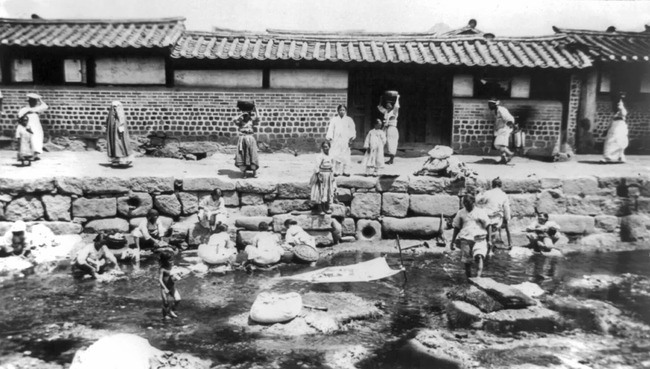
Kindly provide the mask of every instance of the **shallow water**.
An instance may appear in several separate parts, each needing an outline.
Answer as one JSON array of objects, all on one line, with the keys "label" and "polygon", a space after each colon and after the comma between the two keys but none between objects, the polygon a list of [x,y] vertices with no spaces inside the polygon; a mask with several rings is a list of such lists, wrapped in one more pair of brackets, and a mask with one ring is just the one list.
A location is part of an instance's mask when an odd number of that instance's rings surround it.
[{"label": "shallow water", "polygon": [[[444,299],[442,295],[445,289],[464,282],[464,272],[458,260],[447,255],[407,255],[404,260],[407,271],[407,282],[401,273],[386,280],[363,283],[315,284],[277,279],[281,276],[313,269],[305,266],[292,265],[273,271],[257,271],[249,275],[241,270],[223,275],[209,274],[204,277],[189,276],[176,284],[183,298],[178,310],[181,319],[162,322],[156,263],[145,263],[140,272],[129,271],[127,278],[110,284],[103,284],[88,280],[73,280],[67,267],[59,267],[50,275],[31,275],[24,279],[9,281],[0,286],[0,294],[0,355],[28,350],[32,355],[47,361],[69,364],[76,349],[88,343],[74,338],[43,342],[30,330],[51,324],[78,323],[97,329],[134,333],[146,338],[156,347],[166,350],[191,353],[219,364],[239,365],[244,368],[259,364],[273,364],[288,368],[321,367],[326,352],[349,345],[362,345],[373,350],[390,349],[386,342],[398,342],[415,328],[444,325]],[[335,334],[280,338],[242,332],[239,328],[228,325],[228,318],[248,311],[257,294],[264,290],[283,292],[349,292],[366,299],[383,303],[385,316],[377,320],[355,325],[349,330]],[[486,265],[484,275],[506,283],[537,282],[548,292],[563,293],[563,282],[587,274],[617,274],[628,273],[650,276],[648,251],[574,255],[562,259],[539,256],[514,260],[504,253],[495,255]],[[613,294],[603,297],[650,324],[649,300],[632,300]],[[345,253],[321,260],[317,267],[351,264],[380,256],[372,253]],[[395,367],[396,363],[370,359],[366,367]],[[400,263],[397,255],[387,255],[388,263],[395,267]]]}]

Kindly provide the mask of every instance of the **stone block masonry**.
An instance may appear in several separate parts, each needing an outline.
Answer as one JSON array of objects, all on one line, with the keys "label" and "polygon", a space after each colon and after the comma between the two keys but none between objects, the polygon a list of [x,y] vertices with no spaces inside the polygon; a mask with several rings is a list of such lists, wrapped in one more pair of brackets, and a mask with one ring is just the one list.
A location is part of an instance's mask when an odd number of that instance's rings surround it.
[{"label": "stone block masonry", "polygon": [[74,136],[103,137],[105,130],[105,121],[111,101],[118,100],[123,103],[131,135],[145,135],[152,131],[160,131],[187,140],[228,140],[237,135],[237,127],[230,122],[239,114],[236,108],[237,100],[256,100],[262,118],[257,137],[259,141],[284,143],[295,138],[319,139],[325,136],[329,120],[335,113],[336,106],[347,102],[347,90],[298,92],[279,90],[237,91],[220,91],[161,88],[101,88],[29,89],[8,87],[3,89],[3,114],[0,118],[0,134],[13,138],[18,110],[27,103],[25,95],[31,91],[41,95],[50,108],[40,116],[46,136]]},{"label": "stone block masonry", "polygon": [[[560,134],[562,118],[562,104],[558,101],[527,100],[523,101],[511,100],[505,100],[501,103],[510,111],[517,121],[524,124],[526,135],[525,150],[534,149],[535,152],[551,152],[558,141]],[[489,111],[486,100],[461,98],[455,98],[453,102],[453,122],[452,147],[456,152],[472,154],[485,153],[492,147],[494,115]]]},{"label": "stone block masonry", "polygon": [[[231,227],[254,232],[261,221],[272,223],[272,229],[280,234],[285,232],[284,222],[292,217],[305,229],[316,233],[323,245],[332,240],[330,233],[337,227],[345,235],[363,234],[366,238],[392,238],[396,236],[425,239],[433,237],[439,231],[441,215],[448,220],[458,211],[460,203],[448,179],[424,177],[403,176],[389,185],[384,177],[374,178],[352,176],[337,179],[346,195],[340,197],[340,203],[332,205],[333,214],[324,216],[311,214],[308,185],[290,178],[278,183],[254,179],[141,177],[120,179],[97,177],[70,178],[64,177],[35,179],[29,183],[18,179],[0,179],[0,235],[7,231],[12,221],[20,219],[36,223],[43,223],[59,233],[88,231],[126,231],[142,219],[149,209],[154,208],[176,223],[175,236],[193,245],[206,241],[209,234],[197,224],[197,202],[215,188],[221,188],[229,199],[226,203]],[[650,212],[650,177],[619,178],[615,177],[577,177],[573,178],[504,178],[504,189],[510,198],[514,218],[510,224],[512,234],[522,233],[534,218],[535,209],[550,213],[552,220],[560,224],[563,232],[572,235],[584,235],[596,233],[609,233],[615,236],[624,218],[637,213],[646,214]],[[636,202],[622,187],[631,185],[639,196]]]}]

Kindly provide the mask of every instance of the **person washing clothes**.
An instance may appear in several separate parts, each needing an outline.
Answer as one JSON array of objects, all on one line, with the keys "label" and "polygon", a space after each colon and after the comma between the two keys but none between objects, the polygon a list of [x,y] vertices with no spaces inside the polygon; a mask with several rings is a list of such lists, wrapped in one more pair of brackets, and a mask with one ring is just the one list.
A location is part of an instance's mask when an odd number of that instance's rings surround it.
[{"label": "person washing clothes", "polygon": [[453,226],[454,230],[450,248],[453,252],[455,248],[457,238],[461,251],[461,261],[465,266],[465,273],[467,278],[471,278],[472,264],[477,263],[477,277],[480,278],[483,270],[484,259],[488,256],[489,252],[491,231],[489,226],[490,220],[486,212],[482,209],[475,207],[475,199],[473,195],[469,194],[463,197],[464,208],[457,213],[453,221]]},{"label": "person washing clothes", "polygon": [[366,168],[365,174],[368,175],[378,176],[380,170],[384,164],[384,145],[386,144],[387,140],[385,133],[382,129],[381,122],[377,120],[373,129],[368,133],[364,142],[364,147],[366,150],[363,163]]},{"label": "person washing clothes", "polygon": [[28,105],[20,109],[18,114],[18,118],[27,117],[28,121],[27,127],[32,131],[32,148],[34,151],[34,160],[40,160],[40,156],[43,151],[43,146],[44,134],[40,119],[39,114],[44,112],[48,109],[48,105],[45,103],[40,95],[32,93],[27,94],[28,101]]},{"label": "person washing clothes", "polygon": [[214,232],[216,228],[227,222],[227,211],[225,205],[225,201],[222,195],[222,191],[216,187],[210,195],[202,199],[199,203],[199,207],[198,218],[200,223],[204,228],[209,229]]}]

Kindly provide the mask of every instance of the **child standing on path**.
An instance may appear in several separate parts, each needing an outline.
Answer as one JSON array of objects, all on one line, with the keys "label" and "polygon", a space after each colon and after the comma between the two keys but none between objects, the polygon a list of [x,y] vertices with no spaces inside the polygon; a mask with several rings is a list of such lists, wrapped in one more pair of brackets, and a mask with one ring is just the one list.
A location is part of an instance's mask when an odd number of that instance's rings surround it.
[{"label": "child standing on path", "polygon": [[33,134],[32,130],[28,126],[28,120],[26,116],[22,116],[24,117],[19,118],[17,127],[16,128],[16,137],[18,144],[17,160],[21,162],[23,166],[27,161],[27,165],[31,165],[31,161],[34,156],[34,152],[32,144],[32,138]]},{"label": "child standing on path", "polygon": [[383,168],[384,160],[384,146],[387,141],[385,132],[382,129],[381,121],[377,120],[374,127],[367,135],[364,143],[364,147],[366,150],[364,158],[364,164],[366,168],[366,175],[370,175],[377,176],[379,169]]},{"label": "child standing on path", "polygon": [[[170,317],[174,318],[178,317],[175,311],[181,300],[180,294],[179,293],[175,286],[175,281],[177,278],[172,274],[173,260],[173,253],[169,251],[163,251],[160,255],[160,271],[159,280],[161,288],[161,297],[163,305],[162,313],[164,318]],[[171,297],[171,305],[169,300]]]}]

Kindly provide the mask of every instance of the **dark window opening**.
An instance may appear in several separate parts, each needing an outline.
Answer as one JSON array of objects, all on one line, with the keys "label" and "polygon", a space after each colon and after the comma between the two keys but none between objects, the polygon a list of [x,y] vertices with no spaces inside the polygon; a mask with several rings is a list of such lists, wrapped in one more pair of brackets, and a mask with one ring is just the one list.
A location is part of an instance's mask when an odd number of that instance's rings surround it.
[{"label": "dark window opening", "polygon": [[474,88],[475,94],[474,92],[475,97],[488,99],[493,97],[505,99],[510,98],[511,94],[511,77],[489,76],[480,76],[475,78]]},{"label": "dark window opening", "polygon": [[43,55],[32,59],[33,75],[33,80],[35,84],[46,85],[60,85],[64,83],[64,66],[63,59]]}]

